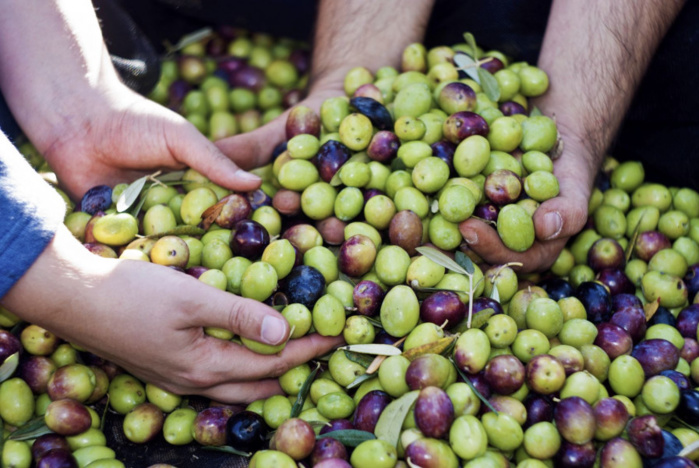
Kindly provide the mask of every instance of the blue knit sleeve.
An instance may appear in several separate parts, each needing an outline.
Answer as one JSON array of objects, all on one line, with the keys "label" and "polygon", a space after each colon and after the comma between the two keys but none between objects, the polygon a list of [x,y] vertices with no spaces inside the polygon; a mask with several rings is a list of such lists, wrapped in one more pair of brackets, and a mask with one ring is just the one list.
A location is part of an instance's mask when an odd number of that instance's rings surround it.
[{"label": "blue knit sleeve", "polygon": [[41,178],[31,167],[5,137],[0,131],[0,298],[2,298],[30,267],[52,239],[65,214],[65,203],[58,193],[45,182]]}]

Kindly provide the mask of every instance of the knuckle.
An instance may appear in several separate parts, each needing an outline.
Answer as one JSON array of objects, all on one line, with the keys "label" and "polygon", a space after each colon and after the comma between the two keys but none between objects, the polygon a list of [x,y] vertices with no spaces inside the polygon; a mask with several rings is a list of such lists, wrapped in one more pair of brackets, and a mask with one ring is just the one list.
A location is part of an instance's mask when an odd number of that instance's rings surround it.
[{"label": "knuckle", "polygon": [[245,305],[245,301],[241,300],[233,302],[228,311],[228,317],[226,322],[230,331],[234,331],[233,332],[245,335],[249,335],[251,331],[249,329],[253,322],[251,315],[247,311]]}]

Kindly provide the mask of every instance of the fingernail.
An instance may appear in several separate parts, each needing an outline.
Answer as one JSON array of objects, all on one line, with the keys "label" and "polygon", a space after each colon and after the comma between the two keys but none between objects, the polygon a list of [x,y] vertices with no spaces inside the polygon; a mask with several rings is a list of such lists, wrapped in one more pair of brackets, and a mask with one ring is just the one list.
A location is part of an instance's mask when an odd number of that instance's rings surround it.
[{"label": "fingernail", "polygon": [[558,212],[550,212],[545,215],[543,219],[544,227],[543,231],[550,234],[544,236],[545,240],[556,238],[561,232],[563,223],[562,218]]},{"label": "fingernail", "polygon": [[261,337],[263,342],[272,345],[276,345],[282,342],[285,338],[286,326],[284,320],[270,316],[266,316],[263,320],[261,328]]},{"label": "fingernail", "polygon": [[468,232],[462,234],[465,241],[470,245],[472,245],[477,244],[478,240],[478,235],[474,232],[470,231],[466,231]]},{"label": "fingernail", "polygon": [[236,173],[236,177],[241,180],[244,181],[253,181],[257,182],[261,180],[260,177],[254,174],[241,170]]}]

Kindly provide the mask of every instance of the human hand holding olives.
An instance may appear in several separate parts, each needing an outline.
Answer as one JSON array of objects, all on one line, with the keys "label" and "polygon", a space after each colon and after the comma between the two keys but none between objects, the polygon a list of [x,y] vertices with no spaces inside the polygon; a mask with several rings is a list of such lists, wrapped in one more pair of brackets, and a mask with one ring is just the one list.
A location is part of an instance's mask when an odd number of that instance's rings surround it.
[{"label": "human hand holding olives", "polygon": [[220,327],[254,340],[275,344],[284,343],[290,331],[288,323],[274,310],[256,301],[240,298],[206,285],[191,277],[162,266],[137,261],[105,259],[92,254],[77,241],[62,225],[50,245],[3,299],[3,304],[25,320],[38,324],[65,339],[118,364],[141,379],[178,394],[199,394],[224,402],[246,402],[281,392],[276,378],[287,370],[325,353],[342,342],[342,338],[329,338],[313,335],[289,342],[279,355],[259,355],[240,345],[203,334],[203,327]]}]

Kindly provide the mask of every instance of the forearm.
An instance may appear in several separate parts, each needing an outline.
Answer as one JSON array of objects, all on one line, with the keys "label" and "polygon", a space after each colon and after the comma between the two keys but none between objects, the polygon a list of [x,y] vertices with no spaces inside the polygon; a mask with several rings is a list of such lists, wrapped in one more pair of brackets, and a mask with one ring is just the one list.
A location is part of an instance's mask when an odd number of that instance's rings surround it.
[{"label": "forearm", "polygon": [[85,108],[95,107],[94,98],[110,86],[119,83],[117,74],[111,64],[91,2],[87,0],[0,0],[3,13],[0,17],[0,86],[16,119],[41,150],[45,150],[60,128],[67,128],[78,119],[83,120]]},{"label": "forearm", "polygon": [[314,44],[312,77],[313,81],[312,86],[323,87],[341,87],[346,71],[357,66],[363,66],[373,71],[383,66],[399,66],[402,52],[409,43],[422,41],[430,15],[434,0],[383,0],[374,2],[355,0],[338,1],[334,0],[325,0],[320,3]]},{"label": "forearm", "polygon": [[587,153],[590,184],[602,159],[621,123],[637,88],[658,45],[683,5],[684,0],[624,1],[592,1],[586,2],[559,0],[553,3],[538,65],[549,74],[551,86],[548,92],[537,103],[546,113],[554,115],[564,137],[565,150],[580,149]]}]

